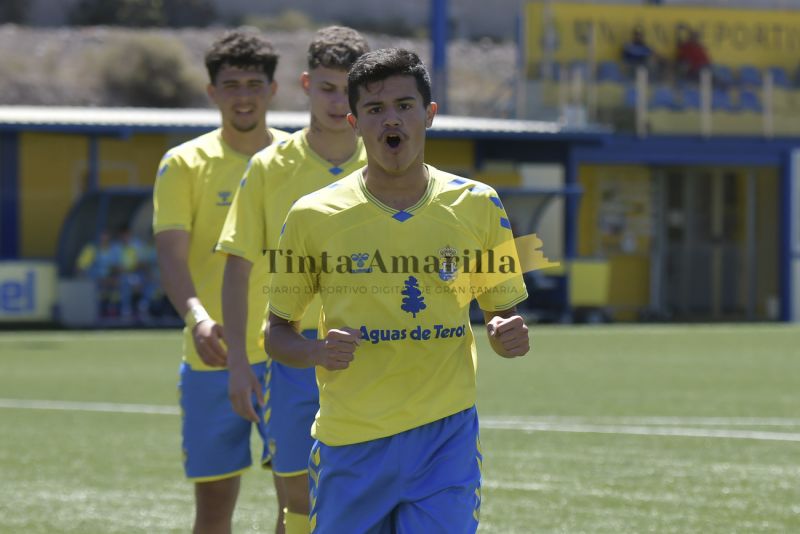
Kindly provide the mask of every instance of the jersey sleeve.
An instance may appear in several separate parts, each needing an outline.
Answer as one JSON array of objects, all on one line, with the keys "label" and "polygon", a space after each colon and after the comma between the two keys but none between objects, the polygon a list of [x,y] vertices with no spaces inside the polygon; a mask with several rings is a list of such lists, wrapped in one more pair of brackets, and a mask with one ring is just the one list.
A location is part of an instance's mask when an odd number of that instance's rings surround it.
[{"label": "jersey sleeve", "polygon": [[483,255],[483,265],[489,267],[482,272],[472,274],[473,291],[481,309],[488,312],[507,310],[526,300],[528,296],[522,274],[522,267],[508,216],[498,195],[492,188],[486,187],[476,200],[481,203],[480,207],[485,219],[485,228]]},{"label": "jersey sleeve", "polygon": [[192,231],[192,209],[193,187],[192,176],[185,163],[180,157],[167,153],[160,163],[155,182],[153,194],[154,209],[153,218],[153,229],[154,233],[172,229]]},{"label": "jersey sleeve", "polygon": [[318,272],[309,262],[315,262],[318,267],[321,256],[309,246],[308,235],[303,229],[309,226],[303,223],[305,213],[292,208],[288,214],[281,233],[278,250],[269,252],[275,254],[275,258],[268,258],[273,272],[270,286],[269,311],[282,318],[292,322],[300,321],[319,288]]},{"label": "jersey sleeve", "polygon": [[238,187],[225,221],[216,249],[223,252],[241,257],[252,263],[259,261],[265,248],[266,236],[264,209],[264,166],[259,158],[253,158],[250,163]]}]

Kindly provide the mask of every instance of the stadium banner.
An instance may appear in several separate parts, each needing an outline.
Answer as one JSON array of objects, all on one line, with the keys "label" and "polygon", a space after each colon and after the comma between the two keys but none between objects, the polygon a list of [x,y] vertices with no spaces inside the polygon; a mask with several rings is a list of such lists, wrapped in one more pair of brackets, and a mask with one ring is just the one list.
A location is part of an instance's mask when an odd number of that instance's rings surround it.
[{"label": "stadium banner", "polygon": [[56,300],[57,272],[55,263],[34,261],[8,261],[0,263],[0,322],[47,321],[52,320],[54,305]]},{"label": "stadium banner", "polygon": [[538,66],[546,56],[551,61],[563,63],[589,59],[591,28],[595,28],[595,61],[620,60],[622,47],[629,40],[635,27],[643,28],[646,42],[660,55],[669,60],[674,59],[678,41],[692,30],[698,31],[713,63],[735,67],[745,64],[761,67],[780,66],[789,70],[790,76],[797,67],[800,54],[800,12],[794,11],[631,5],[602,5],[533,1],[524,6],[524,50],[526,71],[529,78],[538,75]]}]

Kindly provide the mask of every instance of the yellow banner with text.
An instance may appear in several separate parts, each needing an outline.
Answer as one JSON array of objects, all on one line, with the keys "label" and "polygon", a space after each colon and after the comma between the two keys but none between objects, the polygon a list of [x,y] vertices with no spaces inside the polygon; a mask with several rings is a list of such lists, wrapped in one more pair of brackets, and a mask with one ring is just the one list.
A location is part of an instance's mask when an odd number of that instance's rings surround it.
[{"label": "yellow banner with text", "polygon": [[746,63],[759,67],[782,66],[792,73],[800,63],[800,11],[701,8],[693,7],[576,4],[560,2],[543,3],[538,1],[528,3],[525,8],[525,48],[527,73],[534,73],[542,60],[549,55],[550,60],[563,63],[578,60],[588,60],[591,53],[592,29],[594,29],[594,61],[620,60],[623,45],[630,40],[633,28],[643,28],[647,44],[663,57],[669,60],[674,59],[678,42],[692,30],[698,31],[713,63],[736,67]]}]

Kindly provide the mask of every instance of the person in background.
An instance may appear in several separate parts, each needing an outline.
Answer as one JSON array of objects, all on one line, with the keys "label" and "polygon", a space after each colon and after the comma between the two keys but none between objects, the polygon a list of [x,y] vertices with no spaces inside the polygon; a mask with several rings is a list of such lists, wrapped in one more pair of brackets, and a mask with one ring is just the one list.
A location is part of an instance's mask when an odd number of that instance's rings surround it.
[{"label": "person in background", "polygon": [[643,28],[637,26],[632,30],[631,40],[624,44],[622,50],[622,61],[626,65],[629,77],[634,77],[636,72],[639,67],[644,67],[647,71],[650,77],[657,80],[661,77],[664,61],[646,41]]},{"label": "person in background", "polygon": [[[221,114],[221,127],[169,150],[160,163],[155,183],[153,228],[161,279],[165,290],[175,309],[185,320],[183,355],[179,382],[185,474],[195,487],[195,533],[230,533],[233,514],[239,491],[241,473],[251,465],[250,435],[254,423],[244,420],[234,412],[228,399],[227,356],[221,319],[221,290],[225,261],[214,250],[235,190],[252,156],[268,146],[288,137],[287,133],[267,127],[266,113],[277,88],[274,78],[278,57],[270,42],[255,32],[238,30],[226,34],[214,42],[204,58],[210,79],[206,92]],[[247,338],[247,358],[264,392],[268,364],[258,335]],[[263,411],[259,410],[255,425],[263,440],[262,461],[268,463],[267,426]],[[261,321],[253,317],[254,325],[247,332],[258,332]]]},{"label": "person in background", "polygon": [[78,276],[90,279],[94,282],[98,295],[98,311],[101,318],[113,316],[118,312],[116,308],[119,298],[119,288],[118,269],[122,262],[123,252],[119,242],[113,238],[108,230],[102,230],[98,235],[96,242],[88,242],[82,248],[76,261],[76,271]]},{"label": "person in background", "polygon": [[[355,29],[333,26],[318,30],[308,48],[308,69],[300,75],[300,83],[310,101],[310,126],[294,134],[283,143],[267,148],[255,156],[234,198],[218,246],[227,256],[223,288],[223,316],[227,334],[230,376],[229,393],[234,409],[244,418],[255,422],[258,415],[249,400],[259,389],[257,378],[246,363],[246,327],[253,319],[264,320],[268,296],[264,291],[256,298],[248,297],[247,286],[267,287],[269,283],[268,261],[263,252],[277,249],[280,231],[289,208],[294,201],[366,165],[366,157],[362,141],[348,124],[347,69],[369,48],[366,41]],[[270,434],[273,457],[273,473],[280,476],[288,503],[284,512],[286,533],[309,533],[309,503],[308,458],[313,441],[309,432],[319,407],[319,393],[313,368],[295,369],[274,361],[270,365],[269,395],[271,406]],[[319,308],[318,304],[306,314],[301,326],[307,336],[316,339]]]},{"label": "person in background", "polygon": [[679,80],[698,82],[703,69],[709,68],[711,64],[711,59],[704,45],[702,44],[699,31],[691,30],[686,38],[680,40],[678,44],[676,56],[676,67]]}]

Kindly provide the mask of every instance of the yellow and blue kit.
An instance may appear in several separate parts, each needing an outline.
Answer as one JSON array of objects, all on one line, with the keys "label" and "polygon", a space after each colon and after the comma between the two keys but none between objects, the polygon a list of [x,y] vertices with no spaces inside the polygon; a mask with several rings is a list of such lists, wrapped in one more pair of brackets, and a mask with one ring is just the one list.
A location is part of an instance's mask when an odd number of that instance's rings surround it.
[{"label": "yellow and blue kit", "polygon": [[[315,293],[322,299],[321,336],[333,328],[351,327],[361,331],[362,340],[349,367],[340,371],[316,370],[320,393],[320,409],[311,431],[318,442],[310,460],[312,487],[312,521],[319,532],[337,531],[346,516],[355,520],[372,506],[391,514],[393,526],[422,522],[436,531],[435,523],[424,523],[424,506],[435,509],[433,516],[462,524],[476,519],[480,496],[480,463],[475,405],[477,353],[469,318],[469,304],[474,297],[484,311],[508,310],[528,298],[508,218],[496,191],[484,184],[427,167],[430,177],[424,196],[412,207],[397,211],[377,200],[367,189],[361,171],[297,201],[289,212],[275,260],[277,264],[270,289],[270,312],[289,321],[299,321]],[[403,477],[407,484],[387,485],[381,473],[397,470],[399,466],[414,466],[418,471]],[[431,500],[416,507],[398,507],[409,495]],[[462,504],[449,512],[447,507],[455,504],[442,488],[450,487]],[[348,523],[342,531],[361,531],[367,524]],[[425,471],[440,461],[450,466],[444,471]],[[423,450],[430,450],[421,464],[413,458]],[[451,459],[456,450],[462,451],[457,462]]]},{"label": "yellow and blue kit", "polygon": [[[220,251],[241,257],[252,263],[251,284],[267,288],[272,268],[268,260],[278,246],[281,229],[289,209],[296,200],[366,165],[366,154],[359,138],[354,154],[344,163],[333,165],[314,152],[307,142],[307,130],[300,130],[283,142],[270,146],[254,156],[235,196],[217,246]],[[273,472],[278,475],[291,476],[305,473],[308,468],[308,456],[313,440],[310,434],[310,428],[319,407],[317,384],[313,369],[294,369],[272,361],[269,386],[271,407],[270,428]],[[319,299],[315,300],[300,323],[306,337],[315,337],[320,308]],[[265,306],[258,313],[258,319],[266,321]],[[248,318],[252,318],[252,304]]]},{"label": "yellow and blue kit", "polygon": [[[221,291],[225,259],[214,253],[214,248],[235,192],[248,164],[249,157],[232,149],[222,138],[221,130],[217,129],[169,150],[161,160],[155,181],[153,231],[182,230],[190,234],[188,266],[198,297],[212,318],[221,322]],[[251,462],[248,454],[231,467],[219,460],[228,454],[231,444],[214,438],[228,428],[231,435],[249,435],[251,423],[243,419],[234,412],[227,397],[227,370],[212,368],[203,363],[195,349],[191,331],[184,327],[181,386],[185,464],[187,476],[193,479],[225,478],[249,466]],[[247,327],[247,354],[255,371],[266,360],[260,318],[267,300],[260,285],[250,289],[251,320]],[[214,398],[219,410],[228,414],[225,418],[219,413],[205,418],[206,407],[192,404],[191,399]],[[189,379],[186,375],[199,372],[219,374],[218,378]],[[273,143],[289,137],[286,132],[270,129]],[[269,459],[266,445],[262,458]],[[206,390],[213,382],[215,391]],[[249,452],[249,437],[246,443]],[[187,390],[197,387],[198,391]]]}]

